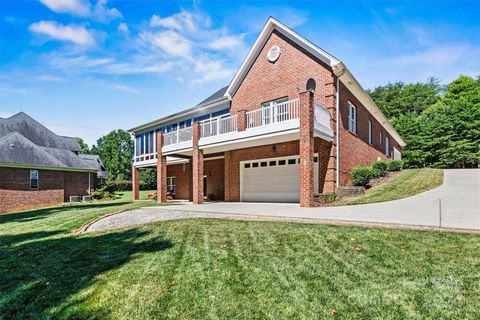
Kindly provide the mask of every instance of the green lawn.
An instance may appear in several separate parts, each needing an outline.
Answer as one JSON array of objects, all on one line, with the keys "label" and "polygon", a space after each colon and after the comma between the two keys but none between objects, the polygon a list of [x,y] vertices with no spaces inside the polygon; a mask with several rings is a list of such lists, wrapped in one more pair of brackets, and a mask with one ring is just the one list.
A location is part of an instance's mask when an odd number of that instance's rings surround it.
[{"label": "green lawn", "polygon": [[0,215],[0,319],[66,318],[77,319],[236,319],[268,318],[273,319],[315,319],[332,317],[342,319],[426,319],[478,319],[480,315],[480,239],[479,235],[339,226],[298,224],[282,222],[227,221],[206,219],[173,221],[100,233],[76,235],[70,231],[107,212],[149,204],[145,202],[131,204],[119,200],[115,202],[77,205],[26,212]]},{"label": "green lawn", "polygon": [[[116,193],[117,197],[119,200],[130,201],[132,200],[132,191],[119,191],[117,192]],[[150,193],[156,193],[156,190],[141,190],[140,193],[140,200],[146,200],[147,195]]]},{"label": "green lawn", "polygon": [[398,175],[377,186],[373,187],[366,191],[365,195],[356,198],[340,200],[336,205],[348,205],[363,204],[388,201],[409,197],[414,195],[434,188],[440,186],[443,182],[443,170],[437,169],[408,169],[410,170],[405,170]]}]

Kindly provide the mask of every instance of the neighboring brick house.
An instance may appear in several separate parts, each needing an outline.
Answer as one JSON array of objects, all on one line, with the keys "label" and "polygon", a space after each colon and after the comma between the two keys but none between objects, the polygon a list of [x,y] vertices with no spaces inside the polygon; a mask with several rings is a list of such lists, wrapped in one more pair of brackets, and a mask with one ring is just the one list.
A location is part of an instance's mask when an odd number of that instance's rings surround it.
[{"label": "neighboring brick house", "polygon": [[99,157],[95,155],[89,155],[81,153],[81,148],[76,138],[58,136],[24,113],[21,112],[7,119],[0,118],[0,213],[33,208],[61,203],[69,200],[69,196],[82,196],[90,194],[106,173]]},{"label": "neighboring brick house", "polygon": [[167,193],[179,199],[191,199],[195,203],[201,203],[205,197],[228,201],[300,202],[301,206],[313,206],[316,194],[335,192],[338,187],[351,185],[351,168],[360,165],[367,165],[378,159],[400,158],[404,142],[369,96],[341,61],[305,39],[275,19],[270,18],[231,82],[195,107],[130,129],[135,136],[135,155],[133,165],[133,183],[134,199],[138,199],[138,178],[140,168],[157,167],[159,201],[165,201]]}]

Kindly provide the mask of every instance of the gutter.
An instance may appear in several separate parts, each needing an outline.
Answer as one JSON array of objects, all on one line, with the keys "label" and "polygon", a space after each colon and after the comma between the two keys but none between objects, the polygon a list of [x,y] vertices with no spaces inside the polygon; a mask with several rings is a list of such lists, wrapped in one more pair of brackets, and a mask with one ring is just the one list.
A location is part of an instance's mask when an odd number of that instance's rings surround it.
[{"label": "gutter", "polygon": [[64,167],[59,167],[39,166],[26,164],[4,163],[0,163],[0,167],[11,168],[33,169],[38,170],[62,171],[74,172],[95,173],[99,172],[97,171],[99,170],[89,169],[72,168]]}]

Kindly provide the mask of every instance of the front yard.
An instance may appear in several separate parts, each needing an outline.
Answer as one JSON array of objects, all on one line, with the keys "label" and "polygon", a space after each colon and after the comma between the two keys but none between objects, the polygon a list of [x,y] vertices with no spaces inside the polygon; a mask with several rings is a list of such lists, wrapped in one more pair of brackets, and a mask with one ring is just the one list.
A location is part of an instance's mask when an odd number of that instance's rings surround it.
[{"label": "front yard", "polygon": [[205,219],[173,221],[101,233],[74,235],[73,230],[107,212],[153,204],[148,202],[132,203],[118,200],[114,202],[59,207],[27,212],[0,215],[0,318],[150,319],[257,318],[283,319],[288,318],[341,318],[478,319],[480,315],[480,255],[480,239],[478,235],[338,226],[297,224],[281,222],[252,222],[212,220]]}]

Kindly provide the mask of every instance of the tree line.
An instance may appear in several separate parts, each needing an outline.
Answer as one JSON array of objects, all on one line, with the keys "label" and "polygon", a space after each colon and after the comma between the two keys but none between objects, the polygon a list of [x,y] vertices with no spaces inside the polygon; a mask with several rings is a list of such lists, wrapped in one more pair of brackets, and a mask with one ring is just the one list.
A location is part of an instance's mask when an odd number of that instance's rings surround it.
[{"label": "tree line", "polygon": [[[443,87],[436,78],[432,78],[425,82],[409,83],[398,82],[380,86],[368,91],[372,98],[403,138],[407,144],[403,151],[403,158],[406,167],[468,168],[479,166],[480,160],[480,76],[475,79],[467,76],[461,76]],[[108,180],[115,181],[131,180],[132,161],[134,150],[134,142],[131,135],[120,128],[111,132],[97,140],[96,144],[90,148],[79,138],[83,153],[99,154],[108,172]],[[141,170],[140,180],[148,189],[156,184],[156,170]]]}]

